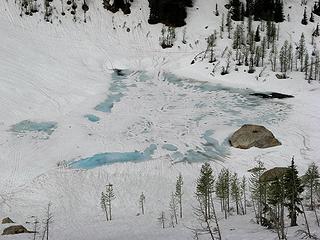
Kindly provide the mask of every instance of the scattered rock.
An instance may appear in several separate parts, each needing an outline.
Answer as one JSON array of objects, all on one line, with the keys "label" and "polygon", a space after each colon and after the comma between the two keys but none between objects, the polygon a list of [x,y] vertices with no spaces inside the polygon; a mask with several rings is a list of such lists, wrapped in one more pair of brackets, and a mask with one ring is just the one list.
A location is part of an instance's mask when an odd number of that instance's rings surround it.
[{"label": "scattered rock", "polygon": [[24,226],[20,225],[13,225],[15,226],[11,226],[4,229],[2,235],[10,235],[17,234],[26,233],[30,233]]},{"label": "scattered rock", "polygon": [[281,145],[281,144],[274,136],[271,131],[270,131],[263,126],[246,124],[247,125],[244,125],[233,134],[229,140],[230,143],[232,147],[243,149],[248,149],[252,147],[263,148],[267,148]]},{"label": "scattered rock", "polygon": [[288,78],[286,74],[276,74],[274,75],[278,78],[276,79],[287,79]]},{"label": "scattered rock", "polygon": [[293,95],[289,95],[275,92],[270,92],[272,93],[253,93],[249,95],[260,97],[263,98],[273,98],[282,99],[287,98],[291,98],[295,97]]},{"label": "scattered rock", "polygon": [[2,219],[2,224],[7,224],[14,223],[9,217],[5,217],[7,218]]}]

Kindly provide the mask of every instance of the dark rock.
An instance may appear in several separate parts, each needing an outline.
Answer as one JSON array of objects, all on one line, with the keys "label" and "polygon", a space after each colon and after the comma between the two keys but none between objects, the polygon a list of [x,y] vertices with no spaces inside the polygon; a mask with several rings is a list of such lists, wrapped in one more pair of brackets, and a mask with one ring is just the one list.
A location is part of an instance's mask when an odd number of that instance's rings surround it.
[{"label": "dark rock", "polygon": [[263,98],[274,98],[281,99],[288,98],[292,98],[295,96],[291,95],[290,95],[274,92],[270,93],[253,93],[249,95],[260,97]]},{"label": "dark rock", "polygon": [[271,131],[270,131],[263,126],[245,124],[247,125],[244,125],[233,134],[229,140],[230,143],[232,147],[243,149],[248,149],[252,147],[263,148],[267,148],[281,145],[281,144],[274,136]]},{"label": "dark rock", "polygon": [[270,169],[266,171],[261,175],[259,180],[263,182],[275,181],[276,180],[282,177],[287,172],[288,168],[286,167],[277,167]]},{"label": "dark rock", "polygon": [[14,223],[9,217],[5,217],[7,218],[2,219],[2,224],[7,224]]},{"label": "dark rock", "polygon": [[26,233],[30,233],[24,226],[20,225],[13,225],[15,226],[11,226],[4,229],[2,235],[10,235],[17,234]]}]

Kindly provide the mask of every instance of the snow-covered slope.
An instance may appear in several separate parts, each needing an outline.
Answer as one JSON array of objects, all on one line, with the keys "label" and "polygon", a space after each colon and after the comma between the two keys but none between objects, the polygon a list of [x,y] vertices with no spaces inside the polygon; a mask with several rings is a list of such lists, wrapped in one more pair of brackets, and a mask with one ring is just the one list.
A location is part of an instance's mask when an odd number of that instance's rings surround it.
[{"label": "snow-covered slope", "polygon": [[[147,24],[149,10],[147,1],[133,1],[131,14],[125,17],[120,11],[114,15],[102,8],[100,0],[87,1],[90,9],[87,15],[87,23],[83,23],[81,15],[75,23],[71,16],[61,17],[56,11],[52,24],[45,22],[40,15],[19,17],[20,11],[15,2],[2,0],[0,4],[0,218],[10,216],[19,223],[29,221],[31,216],[42,218],[47,202],[52,202],[54,218],[51,239],[193,239],[188,227],[193,225],[192,209],[195,181],[203,160],[209,160],[217,173],[223,166],[242,175],[255,164],[256,159],[262,160],[267,167],[288,165],[293,154],[300,171],[304,171],[310,162],[319,162],[320,125],[319,82],[307,84],[302,73],[292,73],[287,80],[277,80],[272,72],[266,71],[261,78],[256,78],[260,71],[251,75],[245,73],[243,67],[224,76],[210,74],[213,66],[204,61],[190,64],[194,56],[206,48],[206,39],[214,30],[218,31],[221,18],[214,15],[215,4],[208,0],[196,0],[194,6],[188,10],[186,33],[187,44],[182,44],[183,28],[176,30],[177,38],[173,48],[163,50],[159,45],[162,26]],[[267,126],[283,144],[279,147],[264,149],[236,150],[228,146],[226,138],[244,123],[257,123]],[[132,153],[145,151],[152,143],[158,147],[149,159],[136,162],[119,162],[88,170],[76,170],[56,166],[60,163],[69,162],[108,152]],[[180,171],[185,179],[185,219],[175,228],[161,229],[156,221],[160,211],[167,211],[170,192],[174,190],[175,180]],[[273,239],[276,235],[252,223],[253,214],[241,218],[237,216],[221,223],[226,239]],[[291,22],[281,23],[281,39],[290,39],[297,42],[302,32],[309,36],[314,26],[300,27],[300,18],[303,8],[294,1],[287,1],[285,12],[291,16]],[[106,223],[100,207],[100,194],[107,182],[112,182],[115,188],[114,221]],[[253,91],[276,91],[295,95],[294,99],[278,100],[265,100],[247,97]],[[138,198],[142,191],[146,196],[146,215],[138,216]],[[224,49],[231,41],[226,36],[217,42],[217,55],[221,55]],[[112,108],[110,112],[99,111],[96,107],[107,99]],[[112,69],[129,69],[120,81]],[[91,114],[99,118],[98,122],[89,121],[84,115]],[[19,237],[1,237],[5,239],[25,239],[31,236],[23,235]],[[219,4],[221,12],[225,12],[222,0]],[[189,162],[181,161],[184,156]]]}]

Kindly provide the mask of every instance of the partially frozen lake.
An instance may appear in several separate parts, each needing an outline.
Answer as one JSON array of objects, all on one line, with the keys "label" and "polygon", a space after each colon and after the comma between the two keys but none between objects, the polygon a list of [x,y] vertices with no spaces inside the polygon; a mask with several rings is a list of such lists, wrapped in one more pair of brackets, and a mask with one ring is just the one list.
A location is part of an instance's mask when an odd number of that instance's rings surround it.
[{"label": "partially frozen lake", "polygon": [[45,134],[51,135],[57,127],[57,123],[52,121],[46,122],[36,122],[28,120],[24,120],[16,124],[12,125],[10,130],[18,134],[22,134],[30,132],[43,133],[47,133]]},{"label": "partially frozen lake", "polygon": [[[229,88],[224,86],[191,79],[183,79],[169,73],[153,76],[143,71],[115,70],[111,77],[111,83],[105,100],[92,109],[106,114],[105,127],[107,132],[111,131],[114,139],[123,145],[136,146],[135,151],[98,153],[91,157],[85,157],[71,163],[72,168],[89,168],[117,162],[122,162],[147,160],[153,157],[169,156],[173,162],[185,161],[189,162],[215,160],[222,161],[229,155],[228,135],[221,137],[226,128],[232,127],[236,128],[246,123],[263,124],[276,124],[285,119],[292,107],[283,100],[265,99],[250,95],[253,91],[246,89]],[[151,154],[143,154],[146,144],[158,146],[153,150]],[[87,115],[88,121],[98,120],[92,115]],[[109,144],[112,145],[116,143],[110,140]],[[104,121],[99,119],[101,124]]]}]

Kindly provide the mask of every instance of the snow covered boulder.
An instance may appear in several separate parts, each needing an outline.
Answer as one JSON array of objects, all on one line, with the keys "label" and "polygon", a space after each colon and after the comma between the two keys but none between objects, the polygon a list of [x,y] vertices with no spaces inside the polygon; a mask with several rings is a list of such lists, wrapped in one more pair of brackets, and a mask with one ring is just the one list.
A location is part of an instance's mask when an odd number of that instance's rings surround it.
[{"label": "snow covered boulder", "polygon": [[14,223],[9,217],[7,217],[1,220],[3,221],[0,223],[4,224],[7,224]]},{"label": "snow covered boulder", "polygon": [[252,147],[263,148],[267,148],[281,145],[281,144],[274,136],[271,131],[270,131],[263,126],[246,124],[247,125],[244,125],[233,134],[229,140],[230,143],[232,147],[243,149],[248,149]]},{"label": "snow covered boulder", "polygon": [[15,225],[8,227],[4,229],[2,235],[10,235],[17,234],[26,233],[30,233],[24,226],[20,225]]}]

